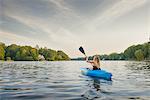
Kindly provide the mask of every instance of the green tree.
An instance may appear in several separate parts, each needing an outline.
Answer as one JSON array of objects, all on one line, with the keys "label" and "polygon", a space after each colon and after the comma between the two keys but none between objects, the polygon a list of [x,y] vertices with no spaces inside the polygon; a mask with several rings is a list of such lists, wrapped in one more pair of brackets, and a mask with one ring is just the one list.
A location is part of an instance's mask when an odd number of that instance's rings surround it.
[{"label": "green tree", "polygon": [[142,50],[140,49],[139,49],[135,51],[135,56],[138,61],[144,60],[144,55]]},{"label": "green tree", "polygon": [[57,51],[57,55],[55,59],[58,60],[70,60],[69,56],[62,51],[58,50],[60,51]]},{"label": "green tree", "polygon": [[15,57],[17,52],[20,47],[20,46],[15,45],[17,44],[13,44],[9,46],[6,48],[6,58],[9,57],[11,57],[12,60],[15,60]]},{"label": "green tree", "polygon": [[148,51],[147,56],[147,60],[150,60],[150,41],[148,44]]},{"label": "green tree", "polygon": [[38,56],[39,54],[37,49],[33,48],[31,50],[30,48],[30,53],[33,59],[36,61],[38,60]]},{"label": "green tree", "polygon": [[144,57],[146,60],[150,60],[150,43],[144,43],[142,47],[142,52],[143,50]]},{"label": "green tree", "polygon": [[5,51],[2,45],[0,45],[0,60],[4,60],[5,58],[4,59],[5,55]]},{"label": "green tree", "polygon": [[39,50],[39,54],[44,56],[45,59],[49,61],[60,60],[69,60],[70,59],[67,54],[66,54],[62,51],[58,50],[60,51],[56,51],[51,49],[44,48],[40,48]]},{"label": "green tree", "polygon": [[124,53],[120,53],[119,56],[119,60],[125,60],[126,59]]},{"label": "green tree", "polygon": [[20,47],[16,54],[15,59],[16,60],[27,60],[25,59],[27,55],[27,51],[25,47]]},{"label": "green tree", "polygon": [[40,48],[39,50],[39,54],[42,55],[44,55],[44,51],[48,49],[46,49]]},{"label": "green tree", "polygon": [[109,59],[112,60],[119,60],[120,58],[119,54],[117,53],[112,53],[109,55]]},{"label": "green tree", "polygon": [[43,55],[46,60],[50,61],[54,61],[57,55],[57,52],[54,50],[45,48],[43,49],[42,47],[39,51],[40,54]]},{"label": "green tree", "polygon": [[100,59],[103,60],[109,60],[109,56],[105,54],[104,55],[100,55]]},{"label": "green tree", "polygon": [[135,58],[134,51],[135,53],[135,45],[128,47],[124,52],[124,54],[127,60],[134,60]]},{"label": "green tree", "polygon": [[39,56],[38,50],[29,46],[23,46],[21,47],[20,47],[16,54],[15,59],[16,60],[22,60],[25,61],[23,60],[28,61],[37,61],[38,59],[38,54]]},{"label": "green tree", "polygon": [[2,46],[5,50],[6,46],[4,43],[0,42],[0,46]]}]

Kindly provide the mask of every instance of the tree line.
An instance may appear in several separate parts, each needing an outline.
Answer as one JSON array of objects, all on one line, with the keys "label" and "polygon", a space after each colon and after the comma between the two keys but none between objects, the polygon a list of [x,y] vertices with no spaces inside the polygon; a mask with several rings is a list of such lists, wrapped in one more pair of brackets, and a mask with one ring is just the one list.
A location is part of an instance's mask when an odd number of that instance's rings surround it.
[{"label": "tree line", "polygon": [[[147,43],[135,45],[133,45],[129,47],[125,50],[123,51],[125,52],[119,53],[112,53],[108,55],[107,54],[99,55],[101,60],[136,60],[140,61],[145,60],[150,60],[150,44],[149,42]],[[84,58],[82,57],[77,58],[71,59],[74,60],[84,60]],[[90,56],[89,59],[93,59],[93,56]]]},{"label": "tree line", "polygon": [[57,51],[55,50],[45,48],[47,47],[43,48],[38,48],[40,47],[35,48],[30,46],[22,46],[14,44],[12,44],[8,46],[7,46],[3,43],[0,42],[0,60],[7,60],[22,61],[35,61],[44,60],[51,61],[66,60],[70,60],[69,56],[67,54],[60,50]]}]

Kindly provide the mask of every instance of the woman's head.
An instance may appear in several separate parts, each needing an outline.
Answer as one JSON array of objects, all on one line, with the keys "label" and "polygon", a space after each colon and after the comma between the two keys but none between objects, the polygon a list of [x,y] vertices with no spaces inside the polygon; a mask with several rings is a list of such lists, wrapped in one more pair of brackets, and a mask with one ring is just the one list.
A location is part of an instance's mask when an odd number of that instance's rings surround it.
[{"label": "woman's head", "polygon": [[98,64],[100,61],[99,56],[98,55],[94,55],[93,60],[97,62]]}]

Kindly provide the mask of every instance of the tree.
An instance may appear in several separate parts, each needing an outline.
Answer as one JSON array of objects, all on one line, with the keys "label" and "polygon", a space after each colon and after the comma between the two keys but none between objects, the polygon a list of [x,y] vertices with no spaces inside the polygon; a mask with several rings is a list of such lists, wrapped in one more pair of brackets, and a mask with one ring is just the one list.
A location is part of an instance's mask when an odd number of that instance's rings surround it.
[{"label": "tree", "polygon": [[109,56],[105,54],[104,55],[100,55],[100,59],[103,60],[109,60]]},{"label": "tree", "polygon": [[5,55],[5,51],[2,45],[0,45],[0,60],[4,60],[5,58],[4,59]]},{"label": "tree", "polygon": [[124,53],[120,53],[119,56],[119,60],[125,60],[126,59]]},{"label": "tree", "polygon": [[50,61],[54,61],[57,55],[57,52],[54,50],[45,48],[41,48],[40,50],[39,48],[39,54],[43,55],[46,60]]},{"label": "tree", "polygon": [[38,56],[39,54],[37,49],[33,48],[31,50],[30,48],[30,53],[34,60],[37,61],[38,60]]},{"label": "tree", "polygon": [[150,41],[148,44],[148,48],[147,59],[150,60]]},{"label": "tree", "polygon": [[8,45],[10,46],[5,46],[5,44],[0,42],[0,60],[8,60],[23,61],[35,61],[40,60],[38,59],[44,60],[44,59],[49,61],[60,60],[66,60],[70,59],[67,54],[66,54],[62,51],[57,51],[50,49],[45,48],[47,47],[41,48],[40,47],[40,50],[38,45],[36,45],[36,48],[34,48],[30,46],[21,46],[14,44]]},{"label": "tree", "polygon": [[44,48],[40,48],[39,50],[39,54],[44,56],[45,59],[49,61],[60,60],[70,60],[70,59],[67,54],[66,54],[62,51],[59,50],[57,51],[50,49]]},{"label": "tree", "polygon": [[144,60],[144,55],[142,50],[140,49],[139,49],[135,51],[135,56],[138,61]]},{"label": "tree", "polygon": [[6,47],[4,43],[0,42],[0,46],[2,46],[5,50]]},{"label": "tree", "polygon": [[117,53],[112,53],[109,55],[109,59],[112,60],[117,60],[119,58]]},{"label": "tree", "polygon": [[135,53],[135,45],[128,47],[124,52],[124,54],[127,60],[134,60],[135,58],[134,51]]},{"label": "tree", "polygon": [[57,55],[55,59],[58,60],[69,60],[70,59],[69,56],[62,51],[58,50],[60,51],[57,51]]},{"label": "tree", "polygon": [[38,54],[39,56],[38,50],[29,46],[23,46],[21,47],[20,47],[16,54],[15,59],[16,60],[22,60],[25,61],[23,60],[28,61],[37,61],[38,59]]},{"label": "tree", "polygon": [[144,43],[142,47],[142,49],[144,56],[145,59],[150,60],[150,43]]},{"label": "tree", "polygon": [[17,52],[20,47],[20,46],[15,45],[17,44],[13,44],[9,46],[6,48],[6,58],[9,57],[11,57],[12,60],[15,60],[15,57]]}]

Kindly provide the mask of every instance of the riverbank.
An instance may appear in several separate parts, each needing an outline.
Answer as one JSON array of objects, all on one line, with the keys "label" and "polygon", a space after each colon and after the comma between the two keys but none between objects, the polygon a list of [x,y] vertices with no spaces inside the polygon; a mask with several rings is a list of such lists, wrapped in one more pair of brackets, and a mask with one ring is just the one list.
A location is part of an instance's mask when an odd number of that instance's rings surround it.
[{"label": "riverbank", "polygon": [[[140,44],[134,45],[131,46],[126,49],[122,52],[120,53],[115,53],[117,52],[109,54],[105,54],[99,55],[100,59],[103,60],[128,60],[132,61],[133,60],[142,61],[146,60],[146,61],[148,60],[149,62],[150,58],[150,43],[147,42],[147,43]],[[83,60],[86,58],[84,57],[80,57],[76,58],[72,58],[71,60]],[[93,56],[89,56],[89,60],[92,60],[93,58]]]},{"label": "riverbank", "polygon": [[6,60],[11,61],[9,60],[18,61],[44,61],[42,60],[51,61],[67,60],[70,60],[69,56],[64,52],[61,50],[55,50],[44,47],[45,48],[40,48],[37,44],[36,47],[26,46],[22,46],[14,44],[8,45],[7,47],[4,43],[0,43],[0,60],[4,60],[8,61]]}]

